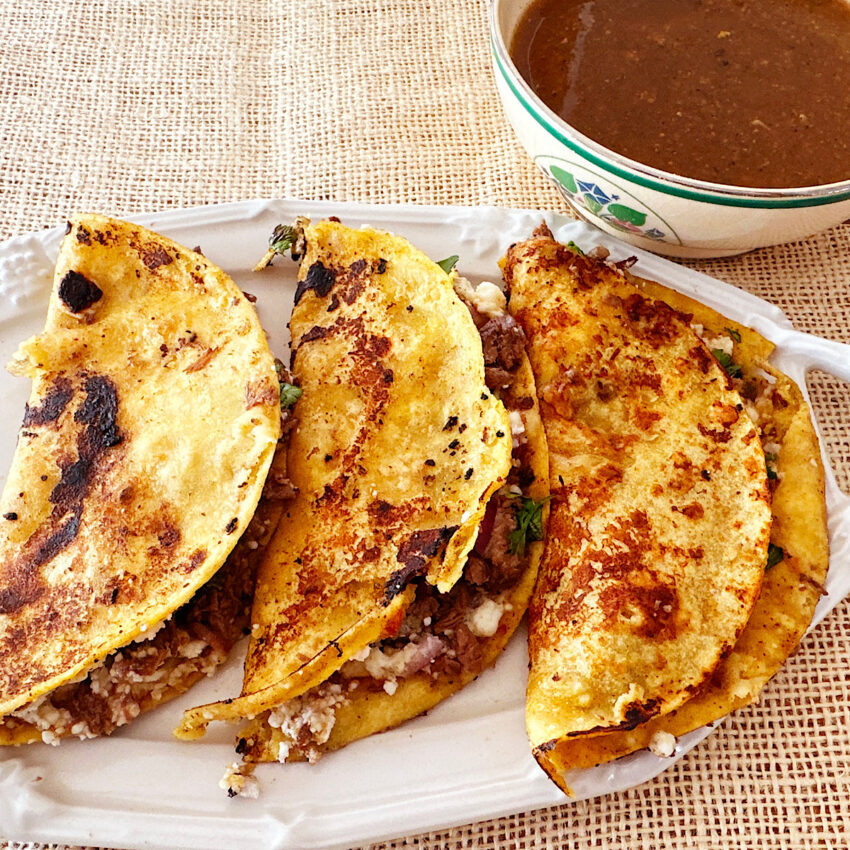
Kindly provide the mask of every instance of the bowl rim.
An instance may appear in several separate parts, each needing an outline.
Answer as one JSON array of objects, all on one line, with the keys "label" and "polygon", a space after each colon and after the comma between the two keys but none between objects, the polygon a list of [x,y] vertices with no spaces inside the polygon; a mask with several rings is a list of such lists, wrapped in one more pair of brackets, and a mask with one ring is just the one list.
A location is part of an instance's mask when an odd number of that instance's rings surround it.
[{"label": "bowl rim", "polygon": [[681,176],[652,167],[623,156],[583,135],[543,103],[520,74],[511,58],[499,22],[499,11],[506,0],[490,0],[489,20],[492,54],[495,67],[515,97],[533,119],[562,144],[607,172],[653,190],[686,199],[727,206],[776,209],[799,208],[824,205],[850,200],[850,179],[811,187],[767,188],[744,187],[717,183]]}]

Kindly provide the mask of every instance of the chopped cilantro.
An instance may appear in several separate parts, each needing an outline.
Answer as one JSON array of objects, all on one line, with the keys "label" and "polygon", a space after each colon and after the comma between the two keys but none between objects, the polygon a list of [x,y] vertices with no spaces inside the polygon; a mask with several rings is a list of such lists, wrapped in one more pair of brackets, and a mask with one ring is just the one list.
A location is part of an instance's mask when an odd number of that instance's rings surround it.
[{"label": "chopped cilantro", "polygon": [[450,274],[457,264],[459,260],[459,255],[452,255],[436,263],[443,269],[446,274]]},{"label": "chopped cilantro", "polygon": [[721,349],[711,349],[712,353],[729,376],[733,378],[741,378],[743,373],[741,367],[733,361],[731,355]]},{"label": "chopped cilantro", "polygon": [[285,410],[293,406],[303,394],[300,388],[285,382],[281,382],[280,387],[280,402],[281,410]]},{"label": "chopped cilantro", "polygon": [[724,329],[733,340],[737,343],[741,343],[741,337],[740,332],[733,328],[725,327]]},{"label": "chopped cilantro", "polygon": [[539,501],[526,497],[522,497],[516,512],[516,527],[509,537],[509,553],[524,556],[527,542],[543,540],[542,511],[549,497]]},{"label": "chopped cilantro", "polygon": [[570,250],[575,253],[584,257],[585,253],[574,241],[569,241],[566,246]]},{"label": "chopped cilantro", "polygon": [[275,228],[269,241],[269,248],[278,254],[283,254],[291,248],[296,238],[295,228],[290,225],[278,225]]},{"label": "chopped cilantro", "polygon": [[299,259],[300,251],[298,244],[302,238],[304,225],[310,222],[299,216],[292,225],[279,224],[275,227],[269,241],[269,247],[266,253],[253,269],[258,272],[269,266],[276,255],[285,255],[288,250],[294,260]]},{"label": "chopped cilantro", "polygon": [[784,559],[784,550],[780,547],[772,543],[769,543],[767,560],[765,570],[769,570]]},{"label": "chopped cilantro", "polygon": [[772,453],[764,452],[767,475],[767,479],[774,480],[778,479],[778,475],[772,465],[776,461],[777,455]]}]

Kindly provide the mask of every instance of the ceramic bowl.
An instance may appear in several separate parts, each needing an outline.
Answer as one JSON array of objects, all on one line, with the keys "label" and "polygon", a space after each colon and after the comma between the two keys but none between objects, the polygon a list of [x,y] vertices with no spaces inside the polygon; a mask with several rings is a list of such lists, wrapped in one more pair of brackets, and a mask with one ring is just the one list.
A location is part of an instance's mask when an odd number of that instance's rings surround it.
[{"label": "ceramic bowl", "polygon": [[733,255],[761,247],[801,239],[850,218],[850,180],[814,187],[779,189],[747,188],[717,184],[676,175],[630,160],[582,135],[545,105],[518,72],[507,51],[516,25],[531,0],[490,0],[490,33],[496,84],[508,120],[531,157],[580,217],[635,245],[657,253],[682,257],[712,257]]}]

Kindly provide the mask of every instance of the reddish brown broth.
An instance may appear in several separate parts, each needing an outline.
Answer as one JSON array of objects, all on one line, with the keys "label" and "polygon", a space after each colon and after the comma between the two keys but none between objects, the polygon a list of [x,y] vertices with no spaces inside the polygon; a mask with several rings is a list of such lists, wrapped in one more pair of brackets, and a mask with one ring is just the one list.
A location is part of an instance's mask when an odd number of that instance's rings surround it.
[{"label": "reddish brown broth", "polygon": [[535,0],[520,21],[510,51],[519,71],[543,102],[586,136],[627,157],[675,174],[726,184],[770,188],[820,185],[850,178],[850,0]]}]

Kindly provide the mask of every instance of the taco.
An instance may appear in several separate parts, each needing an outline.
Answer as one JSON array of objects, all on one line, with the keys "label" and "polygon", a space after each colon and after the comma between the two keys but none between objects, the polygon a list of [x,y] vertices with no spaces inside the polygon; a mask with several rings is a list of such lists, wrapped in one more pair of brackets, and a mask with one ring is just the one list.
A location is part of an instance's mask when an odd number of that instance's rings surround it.
[{"label": "taco", "polygon": [[[253,586],[253,568],[283,506],[271,490],[255,516],[280,432],[280,390],[274,362],[252,305],[224,273],[198,253],[135,225],[91,214],[73,218],[60,248],[44,333],[22,344],[10,368],[34,382],[0,506],[0,744],[107,734],[141,712],[182,691],[221,662],[242,630]],[[276,474],[285,476],[285,455],[281,454]],[[247,529],[242,548],[232,551]]]},{"label": "taco", "polygon": [[734,389],[741,395],[745,410],[756,427],[764,454],[771,501],[770,540],[760,592],[748,621],[733,648],[720,661],[703,687],[678,709],[629,729],[561,742],[556,749],[558,771],[593,766],[647,747],[659,756],[673,755],[678,737],[724,717],[732,711],[757,701],[763,688],[797,646],[812,620],[817,602],[823,593],[829,559],[829,552],[823,469],[817,437],[806,401],[794,382],[768,362],[774,345],[749,328],[728,319],[703,304],[653,282],[629,276],[629,281],[642,295],[663,302],[680,314],[723,366]]},{"label": "taco", "polygon": [[512,313],[527,334],[549,448],[553,499],[549,531],[540,577],[529,611],[530,674],[527,699],[527,727],[535,757],[562,788],[572,747],[593,748],[596,742],[663,719],[704,691],[739,641],[756,607],[768,558],[772,524],[768,468],[758,430],[747,412],[747,404],[718,358],[691,328],[692,317],[658,299],[658,290],[641,289],[619,269],[558,244],[544,227],[530,240],[510,247],[504,266]]},{"label": "taco", "polygon": [[[325,752],[418,715],[464,685],[494,661],[521,618],[535,578],[548,490],[545,444],[521,332],[505,311],[504,295],[490,283],[477,290],[399,238],[367,229],[353,231],[332,220],[310,225],[295,243],[303,252],[291,324],[293,344],[292,368],[303,392],[295,411],[308,426],[294,432],[288,455],[292,480],[298,491],[261,567],[241,698],[188,711],[178,735],[192,737],[212,720],[254,716],[237,740],[245,761],[314,760]],[[228,782],[229,790],[244,790],[244,776]]]}]

